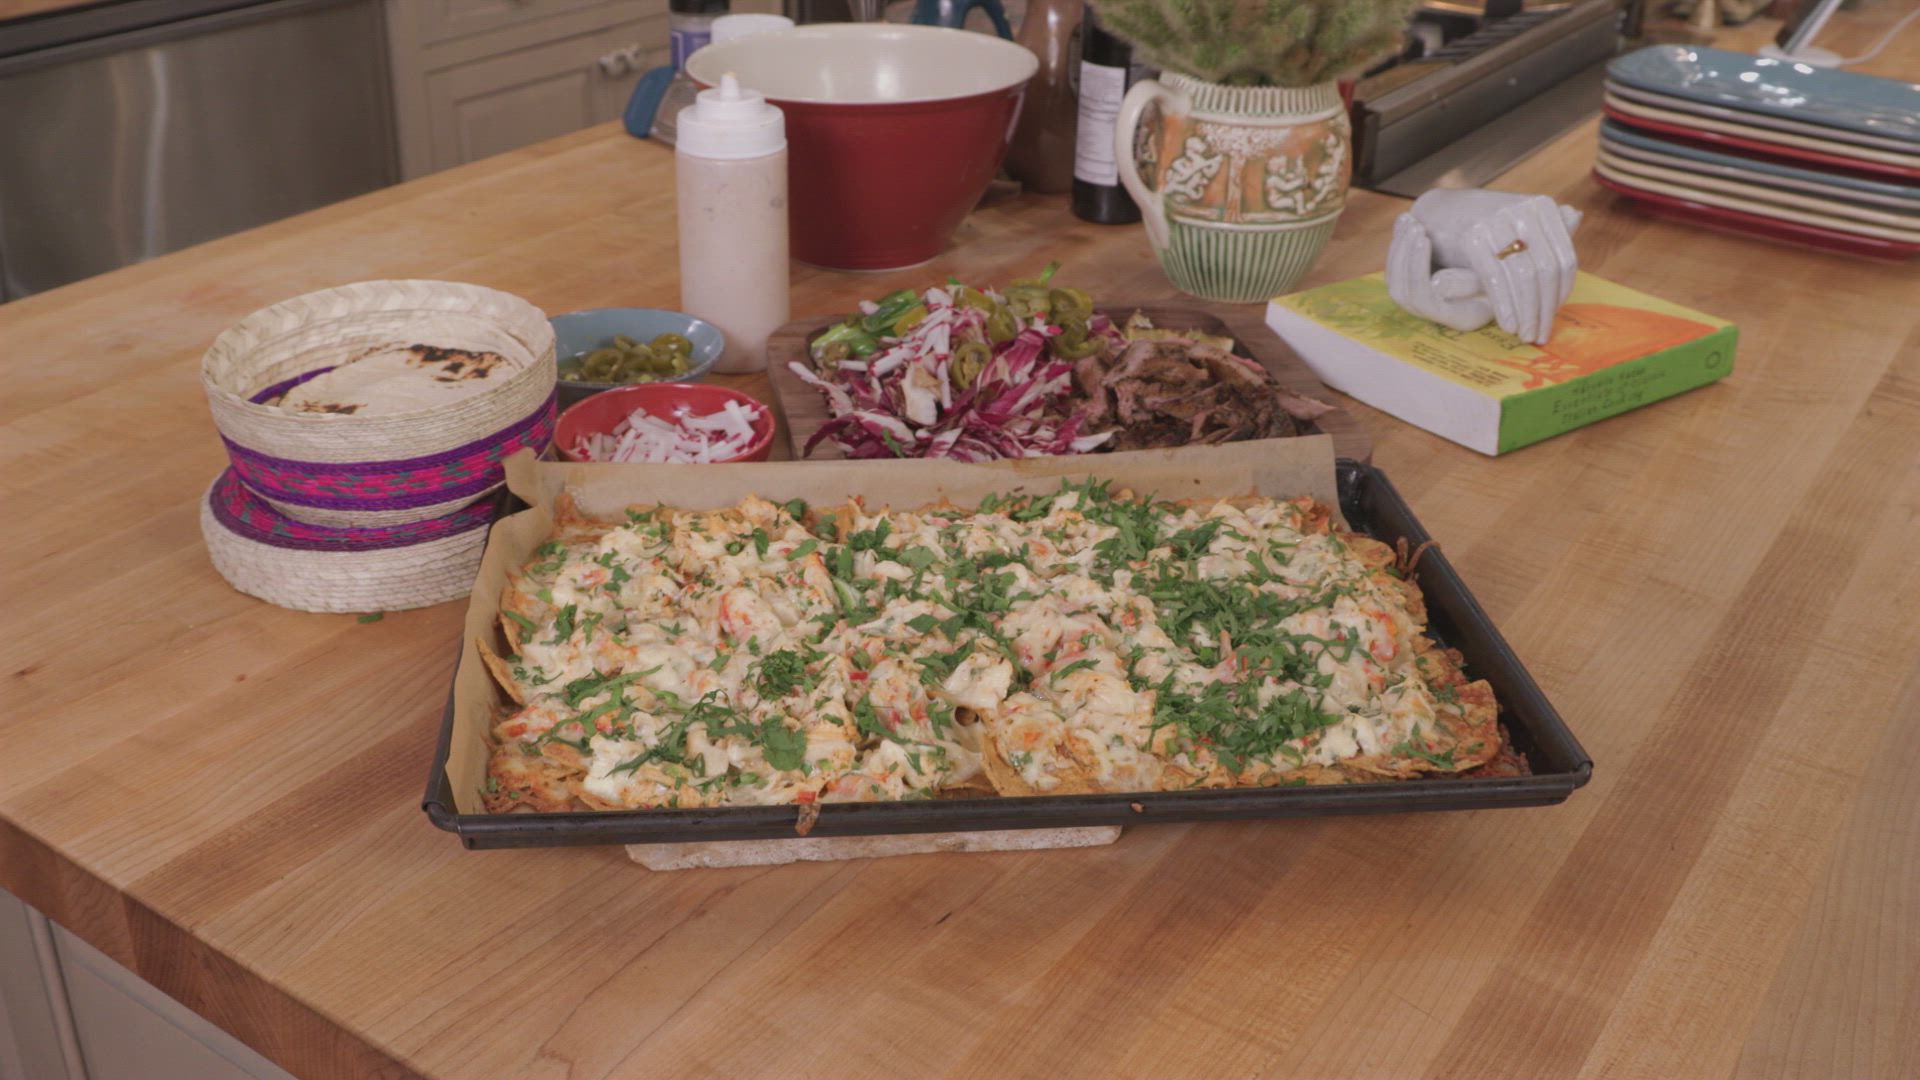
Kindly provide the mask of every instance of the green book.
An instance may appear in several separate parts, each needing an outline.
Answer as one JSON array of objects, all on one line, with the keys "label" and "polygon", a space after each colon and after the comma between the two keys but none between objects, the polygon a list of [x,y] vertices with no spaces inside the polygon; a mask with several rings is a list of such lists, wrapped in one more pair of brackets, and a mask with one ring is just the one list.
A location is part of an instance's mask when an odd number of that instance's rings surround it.
[{"label": "green book", "polygon": [[1491,325],[1472,332],[1455,331],[1406,312],[1391,300],[1381,273],[1276,298],[1268,306],[1267,321],[1327,385],[1422,428],[1489,455],[1503,453],[1720,379],[1731,371],[1738,329],[1730,323],[1582,273],[1556,318],[1550,340],[1537,348]]}]

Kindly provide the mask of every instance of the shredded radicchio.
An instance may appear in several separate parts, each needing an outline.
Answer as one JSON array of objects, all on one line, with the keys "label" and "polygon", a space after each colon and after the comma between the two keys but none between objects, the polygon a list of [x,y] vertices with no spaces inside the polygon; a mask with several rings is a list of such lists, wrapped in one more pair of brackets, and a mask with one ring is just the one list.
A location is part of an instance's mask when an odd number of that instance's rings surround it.
[{"label": "shredded radicchio", "polygon": [[[924,457],[974,461],[1087,452],[1108,442],[1114,432],[1085,433],[1091,422],[1074,382],[1072,362],[1053,356],[1045,346],[1062,329],[1036,316],[1010,339],[991,347],[991,357],[968,386],[960,387],[952,372],[955,351],[963,342],[988,342],[985,311],[954,303],[958,291],[933,288],[921,296],[928,314],[900,337],[883,339],[882,346],[864,358],[842,360],[832,366],[830,379],[802,361],[788,364],[795,375],[824,394],[831,418],[806,442],[805,454],[823,440],[832,439],[849,458]],[[1088,324],[1088,336],[1106,339],[1115,354],[1126,345],[1124,337],[1106,316],[1095,314]]]}]

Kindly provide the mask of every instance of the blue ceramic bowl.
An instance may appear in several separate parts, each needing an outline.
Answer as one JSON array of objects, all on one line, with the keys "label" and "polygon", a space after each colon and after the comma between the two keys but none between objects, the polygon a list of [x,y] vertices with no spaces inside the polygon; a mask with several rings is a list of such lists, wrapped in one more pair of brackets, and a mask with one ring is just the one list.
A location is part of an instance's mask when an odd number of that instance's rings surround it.
[{"label": "blue ceramic bowl", "polygon": [[[643,343],[668,332],[686,337],[693,345],[689,371],[671,378],[648,381],[697,382],[706,376],[720,359],[725,347],[723,334],[712,324],[683,313],[659,309],[635,308],[607,308],[578,311],[550,318],[556,337],[556,359],[562,364],[575,357],[612,343],[614,337],[623,335]],[[559,405],[562,409],[590,395],[627,383],[608,383],[562,379],[558,383]]]}]

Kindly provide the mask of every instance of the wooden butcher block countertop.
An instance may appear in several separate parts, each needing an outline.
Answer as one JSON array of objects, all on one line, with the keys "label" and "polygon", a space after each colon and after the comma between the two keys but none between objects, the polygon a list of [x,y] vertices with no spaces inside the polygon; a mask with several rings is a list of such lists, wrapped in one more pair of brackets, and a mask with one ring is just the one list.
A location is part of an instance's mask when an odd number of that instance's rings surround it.
[{"label": "wooden butcher block countertop", "polygon": [[[260,306],[359,278],[438,277],[504,288],[549,310],[677,303],[672,171],[667,152],[604,126],[0,307],[0,550],[0,884],[300,1077],[469,1080],[715,1077],[1120,1076],[1914,1077],[1920,1067],[1920,270],[1783,247],[1646,219],[1589,180],[1591,124],[1505,177],[1502,188],[1548,193],[1587,212],[1578,243],[1586,269],[1740,324],[1738,367],[1727,381],[1492,460],[1353,404],[1391,475],[1596,759],[1594,781],[1559,808],[1133,829],[1111,847],[649,874],[617,848],[472,852],[431,826],[419,807],[464,606],[390,614],[380,622],[286,612],[232,592],[207,563],[195,506],[224,460],[197,381],[199,356],[217,332]],[[815,314],[924,280],[1003,281],[1061,259],[1064,279],[1109,298],[1169,292],[1139,229],[1079,224],[1058,197],[1031,197],[976,212],[934,265],[886,275],[795,270],[793,312]],[[1400,200],[1357,192],[1310,285],[1378,269]],[[1857,53],[1904,7],[1877,3],[1822,43]],[[1869,70],[1920,71],[1910,33]]]}]

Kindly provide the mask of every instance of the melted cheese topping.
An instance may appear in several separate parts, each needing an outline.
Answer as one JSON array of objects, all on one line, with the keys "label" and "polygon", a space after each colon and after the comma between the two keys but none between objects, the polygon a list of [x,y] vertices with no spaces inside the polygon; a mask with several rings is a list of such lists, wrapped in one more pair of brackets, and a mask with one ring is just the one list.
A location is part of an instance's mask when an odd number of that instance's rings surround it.
[{"label": "melted cheese topping", "polygon": [[727,512],[631,511],[627,523],[540,549],[506,599],[524,628],[510,669],[524,707],[495,729],[507,748],[550,763],[588,806],[612,808],[915,798],[989,779],[997,789],[1126,791],[1273,782],[1369,754],[1429,759],[1453,706],[1447,691],[1428,684],[1418,658],[1423,641],[1401,585],[1328,527],[1326,513],[1309,500],[1155,504],[1084,483],[1047,496],[991,500],[976,511],[867,512],[855,505],[828,517],[754,498]]}]

